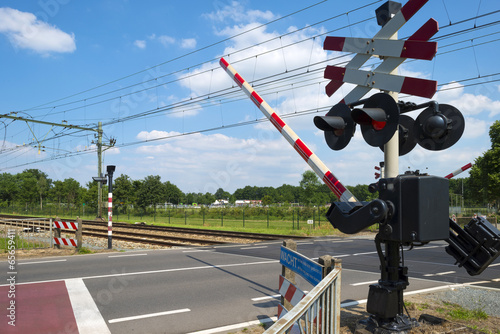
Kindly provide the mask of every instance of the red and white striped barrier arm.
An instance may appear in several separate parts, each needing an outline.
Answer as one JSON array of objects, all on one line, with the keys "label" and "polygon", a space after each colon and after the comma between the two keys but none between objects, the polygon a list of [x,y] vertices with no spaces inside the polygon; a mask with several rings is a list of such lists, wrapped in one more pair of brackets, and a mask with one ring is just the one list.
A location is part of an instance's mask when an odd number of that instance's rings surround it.
[{"label": "red and white striped barrier arm", "polygon": [[466,170],[472,167],[472,165],[473,164],[469,163],[451,173],[445,176],[446,179],[450,179]]},{"label": "red and white striped barrier arm", "polygon": [[254,103],[269,120],[302,157],[320,178],[334,193],[341,201],[357,203],[358,201],[350,191],[345,188],[342,184],[326,166],[307,146],[297,135],[259,95],[236,71],[224,58],[220,58],[220,65]]},{"label": "red and white striped barrier arm", "polygon": [[78,228],[78,223],[74,222],[55,221],[54,221],[54,227],[57,228],[66,229],[70,229],[77,230]]},{"label": "red and white striped barrier arm", "polygon": [[75,239],[61,238],[54,238],[54,242],[59,245],[72,246],[77,247],[77,242]]}]

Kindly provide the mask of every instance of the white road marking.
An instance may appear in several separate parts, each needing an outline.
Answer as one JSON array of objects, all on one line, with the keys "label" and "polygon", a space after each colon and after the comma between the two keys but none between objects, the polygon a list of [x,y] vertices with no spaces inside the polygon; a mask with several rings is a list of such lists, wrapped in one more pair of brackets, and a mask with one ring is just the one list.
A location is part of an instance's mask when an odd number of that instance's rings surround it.
[{"label": "white road marking", "polygon": [[251,250],[255,249],[268,248],[268,246],[260,246],[256,247],[248,247],[240,248],[240,250]]},{"label": "white road marking", "polygon": [[64,262],[67,260],[65,259],[61,259],[59,260],[54,260],[44,261],[28,262],[18,262],[17,265],[21,265],[38,264],[47,263],[60,262]]},{"label": "white road marking", "polygon": [[354,256],[364,255],[373,254],[377,254],[377,252],[375,251],[371,252],[369,252],[359,253],[351,254]]},{"label": "white road marking", "polygon": [[378,283],[378,280],[374,281],[370,281],[366,282],[353,283],[349,285],[354,286],[366,285],[371,284]]},{"label": "white road marking", "polygon": [[143,253],[139,254],[131,254],[115,255],[111,255],[107,257],[109,258],[116,258],[123,257],[140,256],[145,256],[149,254],[146,253]]},{"label": "white road marking", "polygon": [[111,323],[115,323],[127,321],[135,320],[153,317],[161,316],[165,315],[169,315],[187,312],[190,312],[191,310],[187,308],[184,309],[183,309],[168,311],[155,313],[140,315],[127,317],[114,319],[111,319],[107,322]]},{"label": "white road marking", "polygon": [[325,242],[342,243],[346,243],[353,242],[353,240],[347,240],[331,239],[320,239],[322,240],[317,240],[314,242],[318,243]]},{"label": "white road marking", "polygon": [[[231,244],[229,245],[223,245],[217,246],[213,246],[211,247],[215,249],[222,248],[235,248],[240,246],[242,245],[235,244]],[[258,245],[268,245],[281,244],[284,242],[282,241],[277,241],[275,242],[258,242]]]},{"label": "white road marking", "polygon": [[426,277],[439,276],[445,275],[452,274],[456,273],[456,271],[447,271],[449,272],[444,272],[432,274],[425,274],[422,276]]},{"label": "white road marking", "polygon": [[186,253],[204,252],[213,252],[213,250],[196,249],[191,249],[193,250],[185,250],[181,252]]},{"label": "white road marking", "polygon": [[253,298],[250,300],[255,301],[260,301],[264,300],[271,299],[279,298],[281,295],[279,294],[275,294],[277,295],[272,295],[260,297]]},{"label": "white road marking", "polygon": [[[214,269],[232,267],[246,266],[253,265],[270,264],[279,263],[279,260],[269,260],[267,261],[251,262],[241,263],[237,263],[222,265],[213,265],[194,267],[175,268],[169,269],[147,271],[135,272],[129,272],[108,274],[91,276],[80,277],[77,279],[93,279],[117,277],[137,275],[142,275],[164,273],[193,270]],[[53,280],[33,281],[20,283],[16,283],[16,285],[42,283],[61,281],[61,279],[51,279]],[[0,284],[0,287],[10,285],[8,284]]]},{"label": "white road marking", "polygon": [[367,303],[367,299],[362,299],[364,300],[353,301],[351,302],[341,303],[340,307],[342,308],[351,307],[349,306],[354,306]]},{"label": "white road marking", "polygon": [[[279,294],[275,294],[277,295],[271,295],[260,297],[253,298],[250,300],[255,301],[259,301],[269,299],[275,299],[280,297],[281,295]],[[307,290],[302,291],[307,294],[309,291]]]},{"label": "white road marking", "polygon": [[500,263],[496,263],[498,264],[491,264],[487,267],[491,267],[500,266]]},{"label": "white road marking", "polygon": [[443,248],[447,246],[442,245],[444,246],[433,246],[419,247],[415,247],[411,250],[423,250],[437,248]]},{"label": "white road marking", "polygon": [[209,329],[195,332],[187,333],[188,334],[213,334],[217,333],[230,331],[239,329],[255,325],[258,325],[262,323],[273,322],[277,320],[277,317],[271,317],[271,318],[246,322],[241,323],[232,325],[229,325],[221,327]]},{"label": "white road marking", "polygon": [[65,282],[77,325],[80,334],[91,334],[98,333],[106,334],[111,333],[107,325],[82,279],[78,278],[76,279],[67,279]]}]

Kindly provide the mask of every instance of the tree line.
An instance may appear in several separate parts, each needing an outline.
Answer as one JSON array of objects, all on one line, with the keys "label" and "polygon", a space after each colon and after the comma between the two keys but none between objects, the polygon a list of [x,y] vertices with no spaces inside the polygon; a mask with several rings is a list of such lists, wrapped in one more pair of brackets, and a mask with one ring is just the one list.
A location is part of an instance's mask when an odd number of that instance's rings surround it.
[{"label": "tree line", "polygon": [[[141,180],[135,180],[124,174],[114,179],[113,200],[115,206],[127,208],[131,206],[145,210],[149,208],[155,209],[158,204],[170,203],[175,205],[196,203],[202,205],[209,205],[220,199],[227,199],[231,204],[238,200],[262,200],[263,206],[278,203],[300,203],[304,205],[323,205],[337,200],[328,187],[320,181],[313,171],[303,172],[301,182],[296,186],[287,184],[277,187],[246,186],[238,189],[232,194],[220,188],[214,193],[185,193],[170,181],[162,182],[160,175],[150,175]],[[88,182],[84,187],[72,177],[64,180],[51,180],[47,174],[37,169],[27,169],[18,174],[0,173],[0,206],[5,207],[14,205],[33,206],[77,207],[84,205],[89,209],[98,209],[98,184],[94,181]],[[462,195],[465,201],[465,207],[482,206],[486,204],[498,207],[500,199],[500,121],[496,121],[490,129],[491,148],[475,160],[469,177],[450,180],[450,196]],[[377,198],[378,194],[368,192],[368,185],[346,186],[359,201],[368,201]],[[103,194],[106,199],[107,187],[103,186]]]},{"label": "tree line", "polygon": [[[299,185],[295,186],[287,184],[277,187],[246,186],[238,189],[232,194],[220,188],[214,193],[197,193],[191,192],[185,193],[170,181],[162,182],[160,175],[151,175],[139,180],[134,180],[127,175],[123,174],[113,180],[113,202],[116,207],[127,207],[131,206],[145,210],[149,208],[155,209],[157,205],[167,203],[175,205],[186,204],[212,205],[216,200],[224,199],[232,203],[238,200],[261,200],[263,205],[269,205],[277,203],[300,203],[304,205],[323,205],[336,200],[332,192],[322,183],[312,171],[305,171]],[[77,207],[85,205],[88,210],[97,209],[98,203],[98,182],[90,181],[84,186],[74,179],[54,180],[50,179],[47,174],[37,169],[27,169],[17,174],[4,173],[0,174],[0,207],[19,206],[31,207],[36,206],[42,209],[47,206],[56,207]],[[368,187],[364,185],[358,185],[354,187],[348,187],[359,200],[370,200],[377,197],[367,191]],[[107,192],[107,187],[103,186],[103,197],[106,204]]]}]

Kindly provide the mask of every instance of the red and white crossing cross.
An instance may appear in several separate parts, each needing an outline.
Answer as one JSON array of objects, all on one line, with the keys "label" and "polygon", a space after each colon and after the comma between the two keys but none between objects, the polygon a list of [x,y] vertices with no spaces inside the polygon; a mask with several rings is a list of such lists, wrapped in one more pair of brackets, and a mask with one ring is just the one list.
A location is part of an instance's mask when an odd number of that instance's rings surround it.
[{"label": "red and white crossing cross", "polygon": [[[399,40],[389,39],[429,0],[409,0],[394,17],[390,19],[372,39],[362,38],[326,37],[324,44],[324,50],[351,52],[357,53],[345,68],[336,66],[326,66],[324,77],[332,80],[326,87],[326,92],[329,97],[341,87],[344,82],[351,83],[358,85],[340,102],[348,104],[359,100],[372,89],[404,93],[429,98],[433,96],[437,90],[437,81],[393,75],[389,74],[408,58],[427,60],[431,60],[437,52],[437,42],[427,42],[438,30],[437,22],[431,19],[407,40]],[[372,56],[383,56],[383,62],[375,69],[371,71],[359,70]]]}]

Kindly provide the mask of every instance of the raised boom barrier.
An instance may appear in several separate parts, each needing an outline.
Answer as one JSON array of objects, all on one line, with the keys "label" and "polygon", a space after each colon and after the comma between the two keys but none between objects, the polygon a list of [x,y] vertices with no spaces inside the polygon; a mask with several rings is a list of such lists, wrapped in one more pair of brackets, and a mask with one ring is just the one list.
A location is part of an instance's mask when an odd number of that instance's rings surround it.
[{"label": "raised boom barrier", "polygon": [[353,207],[360,202],[354,196],[334,175],[318,157],[308,147],[297,135],[262,98],[236,71],[224,58],[220,58],[220,65],[226,72],[255,104],[277,129],[289,143],[301,156],[319,177],[333,192],[342,202],[351,203]]},{"label": "raised boom barrier", "polygon": [[466,170],[472,167],[472,163],[469,163],[465,165],[451,173],[445,176],[444,178],[449,179],[453,178],[454,177]]}]

